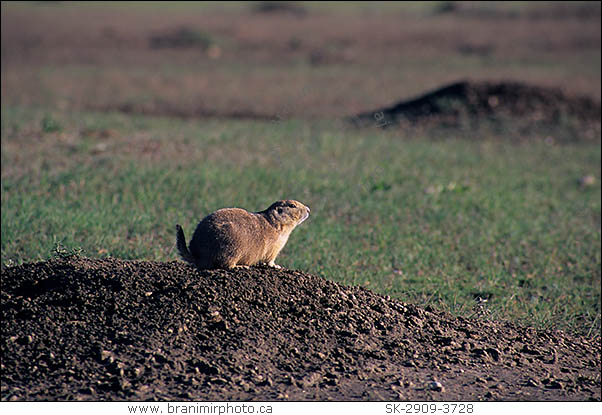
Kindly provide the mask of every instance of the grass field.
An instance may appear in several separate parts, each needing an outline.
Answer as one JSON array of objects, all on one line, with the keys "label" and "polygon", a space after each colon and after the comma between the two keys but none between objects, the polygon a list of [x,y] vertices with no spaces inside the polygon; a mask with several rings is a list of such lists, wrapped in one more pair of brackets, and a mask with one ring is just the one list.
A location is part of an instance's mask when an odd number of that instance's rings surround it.
[{"label": "grass field", "polygon": [[471,313],[477,297],[488,299],[487,307],[496,316],[527,320],[542,326],[553,325],[592,333],[599,326],[600,288],[600,185],[582,189],[576,181],[588,173],[600,178],[600,144],[550,145],[545,143],[507,144],[498,140],[471,141],[456,137],[434,142],[423,137],[407,138],[374,130],[354,132],[333,123],[318,125],[295,121],[277,123],[252,121],[208,122],[122,116],[118,114],[83,113],[51,118],[61,132],[43,132],[50,115],[30,110],[4,110],[2,122],[2,164],[6,172],[2,180],[2,256],[4,264],[48,258],[58,244],[66,250],[82,250],[83,255],[166,261],[175,259],[174,224],[181,223],[190,236],[198,220],[215,209],[230,205],[259,211],[279,198],[297,198],[312,207],[312,218],[294,233],[279,260],[283,266],[306,270],[340,282],[360,285],[410,301],[433,304],[456,312]]},{"label": "grass field", "polygon": [[[58,250],[81,251],[85,256],[167,261],[175,259],[175,224],[180,222],[189,238],[198,220],[220,207],[235,206],[257,211],[282,198],[295,198],[312,207],[312,217],[294,232],[277,262],[344,283],[360,285],[406,301],[430,305],[464,315],[476,314],[568,330],[592,336],[600,336],[601,284],[601,153],[600,138],[567,144],[547,140],[508,140],[509,131],[431,132],[368,129],[354,130],[334,118],[380,106],[466,74],[476,78],[510,78],[562,86],[564,90],[600,97],[600,21],[537,17],[531,29],[509,30],[517,16],[499,22],[513,39],[495,39],[480,15],[435,16],[432,27],[440,28],[429,38],[410,17],[403,31],[411,39],[425,39],[427,47],[420,51],[396,43],[399,15],[347,17],[341,30],[317,29],[330,20],[341,19],[334,4],[322,9],[314,20],[272,22],[237,11],[232,20],[249,18],[247,29],[218,29],[229,17],[222,11],[198,17],[215,33],[224,55],[213,62],[187,51],[148,51],[143,12],[130,7],[125,14],[110,8],[102,12],[116,17],[114,33],[103,29],[87,6],[61,8],[2,4],[2,266],[49,258]],[[493,52],[485,57],[448,50],[447,41],[466,46],[471,27],[481,33]],[[80,40],[62,36],[87,21],[93,26]],[[305,29],[312,29],[309,38],[291,51],[286,44]],[[291,31],[276,39],[269,38],[265,24]],[[174,22],[188,22],[184,5],[172,9]],[[57,18],[66,18],[56,32],[37,38]],[[457,38],[449,38],[455,19],[465,19]],[[592,186],[579,186],[578,179],[589,174],[597,179]],[[281,59],[280,64],[260,46],[265,40]],[[319,53],[315,52],[321,35],[330,40]],[[381,24],[384,35],[371,38],[374,28]],[[282,122],[251,118],[270,117],[282,115]],[[413,13],[431,15],[412,4]],[[540,36],[550,35],[548,44],[540,44]],[[166,117],[173,112],[192,118]],[[346,12],[361,13],[357,5]],[[351,52],[339,52],[343,43]],[[207,110],[212,116],[194,116]],[[233,113],[252,116],[230,118]]]}]

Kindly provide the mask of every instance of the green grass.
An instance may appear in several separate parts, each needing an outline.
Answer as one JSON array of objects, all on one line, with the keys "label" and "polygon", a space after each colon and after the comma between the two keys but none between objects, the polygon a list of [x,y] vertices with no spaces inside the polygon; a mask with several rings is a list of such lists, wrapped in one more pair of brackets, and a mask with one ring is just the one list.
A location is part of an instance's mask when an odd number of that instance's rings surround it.
[{"label": "green grass", "polygon": [[[334,123],[226,121],[187,121],[92,113],[54,113],[43,110],[2,108],[2,265],[50,258],[58,245],[67,250],[80,249],[85,256],[168,261],[176,259],[174,225],[181,223],[189,238],[198,220],[219,207],[236,206],[260,211],[279,198],[295,198],[312,207],[312,217],[294,232],[277,262],[288,268],[296,268],[347,284],[361,285],[406,301],[428,304],[464,315],[474,314],[477,297],[486,298],[489,316],[594,335],[600,333],[600,175],[601,143],[551,145],[540,141],[513,145],[497,137],[480,137],[479,142],[451,135],[442,141],[373,130],[352,131]],[[597,178],[596,185],[581,189],[576,181],[587,173]],[[44,127],[44,118],[62,127],[57,130]]]}]

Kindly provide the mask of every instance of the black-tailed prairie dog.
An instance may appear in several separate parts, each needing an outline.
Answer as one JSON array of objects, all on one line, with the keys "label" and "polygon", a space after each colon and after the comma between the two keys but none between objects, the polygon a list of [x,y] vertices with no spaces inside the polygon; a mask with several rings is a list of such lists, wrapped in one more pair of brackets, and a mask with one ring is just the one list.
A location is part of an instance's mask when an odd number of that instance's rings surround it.
[{"label": "black-tailed prairie dog", "polygon": [[220,268],[231,269],[238,266],[251,266],[257,264],[263,264],[277,268],[282,268],[274,263],[275,259],[286,243],[293,229],[309,217],[310,208],[297,201],[293,200],[281,200],[274,203],[264,211],[254,213],[238,208],[228,208],[220,209],[204,218],[198,225],[188,246],[181,226],[177,224],[177,248],[182,259],[193,264],[202,269],[209,269]]}]

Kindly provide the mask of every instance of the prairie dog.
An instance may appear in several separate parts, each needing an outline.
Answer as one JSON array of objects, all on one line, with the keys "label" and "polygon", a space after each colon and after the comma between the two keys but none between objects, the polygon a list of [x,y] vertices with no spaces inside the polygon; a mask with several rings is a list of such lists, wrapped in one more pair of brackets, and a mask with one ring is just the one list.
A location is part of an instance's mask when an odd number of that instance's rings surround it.
[{"label": "prairie dog", "polygon": [[202,269],[224,268],[229,269],[239,266],[251,266],[257,264],[265,264],[271,267],[282,268],[273,262],[286,243],[292,230],[309,217],[310,208],[297,201],[293,200],[281,200],[274,203],[264,211],[254,213],[238,208],[228,208],[220,209],[206,216],[198,225],[188,246],[182,229],[180,225],[176,225],[177,232],[176,245],[182,259],[193,264]]}]

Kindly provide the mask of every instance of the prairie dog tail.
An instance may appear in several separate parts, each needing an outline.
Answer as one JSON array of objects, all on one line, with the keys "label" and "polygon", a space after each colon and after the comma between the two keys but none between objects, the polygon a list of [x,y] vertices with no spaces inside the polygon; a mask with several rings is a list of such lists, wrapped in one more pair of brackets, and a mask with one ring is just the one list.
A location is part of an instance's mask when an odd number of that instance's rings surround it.
[{"label": "prairie dog tail", "polygon": [[176,238],[176,245],[180,256],[183,260],[193,264],[197,263],[196,262],[187,247],[185,236],[182,228],[178,223],[176,226],[177,233]]}]

